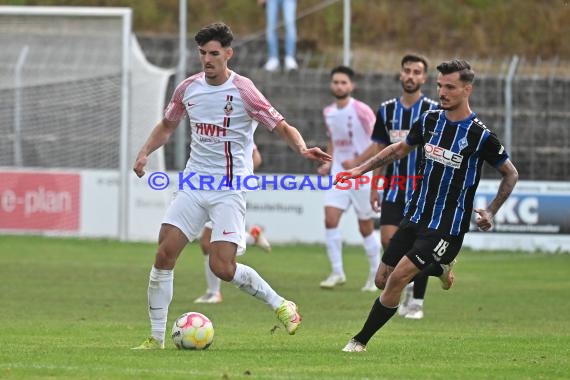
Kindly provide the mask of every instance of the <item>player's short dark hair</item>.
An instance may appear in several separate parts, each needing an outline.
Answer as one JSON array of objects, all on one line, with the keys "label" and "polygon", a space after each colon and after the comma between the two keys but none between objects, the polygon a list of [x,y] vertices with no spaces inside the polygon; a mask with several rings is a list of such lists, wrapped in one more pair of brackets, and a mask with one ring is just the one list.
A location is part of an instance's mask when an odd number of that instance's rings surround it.
[{"label": "player's short dark hair", "polygon": [[202,46],[211,41],[218,41],[222,47],[230,47],[233,40],[233,34],[230,28],[225,23],[218,22],[206,26],[199,30],[196,34],[194,38],[198,46]]},{"label": "player's short dark hair", "polygon": [[472,69],[468,61],[460,59],[454,59],[442,62],[437,66],[437,70],[444,75],[459,72],[460,80],[466,83],[473,83],[475,77],[475,73]]},{"label": "player's short dark hair", "polygon": [[352,82],[354,80],[355,74],[354,70],[347,66],[340,65],[332,69],[330,75],[331,79],[334,75],[334,74],[339,73],[346,74]]},{"label": "player's short dark hair", "polygon": [[418,54],[407,54],[405,55],[404,55],[401,61],[401,67],[403,67],[405,63],[410,62],[419,62],[423,64],[424,66],[424,72],[427,72],[428,70],[429,65],[428,60],[425,56]]}]

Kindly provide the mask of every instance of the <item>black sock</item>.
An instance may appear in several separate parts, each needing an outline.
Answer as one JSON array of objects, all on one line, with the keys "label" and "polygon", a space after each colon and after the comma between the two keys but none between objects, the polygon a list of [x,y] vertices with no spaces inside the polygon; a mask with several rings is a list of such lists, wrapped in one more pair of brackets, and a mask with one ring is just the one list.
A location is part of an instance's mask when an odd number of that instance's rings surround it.
[{"label": "black sock", "polygon": [[414,280],[413,293],[413,298],[418,299],[424,299],[428,281],[428,276],[427,276],[422,273],[420,273],[414,277],[413,282]]},{"label": "black sock", "polygon": [[354,336],[355,340],[365,345],[366,345],[371,338],[396,312],[397,308],[388,308],[381,304],[379,298],[376,298],[368,317],[362,328],[360,332]]},{"label": "black sock", "polygon": [[438,277],[442,275],[443,273],[443,269],[440,264],[433,263],[435,264],[431,264],[421,271],[418,275],[433,276]]}]

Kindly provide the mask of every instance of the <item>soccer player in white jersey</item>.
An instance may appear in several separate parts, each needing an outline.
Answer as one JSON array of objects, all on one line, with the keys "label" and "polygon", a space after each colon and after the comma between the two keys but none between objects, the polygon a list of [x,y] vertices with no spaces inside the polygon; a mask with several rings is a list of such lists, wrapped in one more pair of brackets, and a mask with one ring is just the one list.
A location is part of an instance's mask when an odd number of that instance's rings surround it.
[{"label": "soccer player in white jersey", "polygon": [[[204,268],[207,286],[206,293],[196,299],[193,303],[199,303],[214,304],[221,303],[223,299],[221,292],[221,281],[213,272],[210,268],[209,261],[209,253],[211,249],[212,226],[212,222],[208,221],[205,225],[200,238],[200,244],[202,252],[204,256]],[[256,245],[267,252],[271,252],[271,245],[265,237],[262,230],[258,225],[253,225],[250,230],[245,232],[245,246]],[[252,158],[254,171],[261,165],[262,159],[257,146],[254,146]],[[245,250],[238,250],[237,255],[245,253]]]},{"label": "soccer player in white jersey", "polygon": [[[332,162],[328,162],[320,166],[318,170],[320,175],[325,175],[330,173],[334,176],[343,171],[349,169],[371,157],[373,153],[368,155],[364,153],[371,144],[370,138],[375,122],[375,114],[369,106],[351,96],[354,86],[354,72],[351,68],[344,66],[337,66],[331,72],[330,90],[336,99],[334,103],[324,108],[323,114],[329,138],[327,150],[333,157]],[[345,283],[346,278],[343,266],[342,251],[342,237],[338,227],[342,214],[352,205],[357,215],[360,232],[363,238],[363,245],[369,264],[369,271],[362,291],[377,291],[374,281],[380,260],[380,239],[374,231],[374,223],[373,219],[376,215],[369,202],[370,186],[370,181],[366,184],[355,181],[351,184],[350,189],[334,187],[326,191],[325,206],[326,250],[332,269],[331,274],[319,284],[322,288],[329,289]]]},{"label": "soccer player in white jersey", "polygon": [[216,276],[235,285],[245,292],[267,303],[274,311],[290,335],[294,334],[300,325],[301,317],[295,303],[282,297],[252,268],[236,262],[236,249],[244,246],[246,199],[245,192],[238,184],[239,179],[252,175],[253,127],[256,122],[263,124],[268,130],[276,132],[295,151],[306,158],[323,162],[330,160],[330,156],[316,147],[308,148],[296,128],[290,126],[253,84],[251,80],[228,69],[228,60],[234,55],[231,46],[233,35],[229,27],[222,23],[214,23],[203,28],[195,35],[203,71],[188,78],[178,85],[161,121],[157,124],[137,156],[133,170],[141,178],[145,173],[144,168],[151,153],[166,143],[186,113],[189,117],[191,133],[191,151],[182,182],[182,187],[168,209],[159,233],[157,254],[149,276],[148,301],[152,335],[135,349],[163,349],[168,310],[173,294],[173,271],[176,261],[186,244],[198,236],[207,220],[211,220],[213,225],[210,258],[210,267]]}]

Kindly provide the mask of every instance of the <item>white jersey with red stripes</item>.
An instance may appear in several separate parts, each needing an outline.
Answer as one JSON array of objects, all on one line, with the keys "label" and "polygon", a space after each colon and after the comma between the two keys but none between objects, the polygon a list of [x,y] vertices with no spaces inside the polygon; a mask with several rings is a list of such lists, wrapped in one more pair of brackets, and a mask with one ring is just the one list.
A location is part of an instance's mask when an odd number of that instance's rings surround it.
[{"label": "white jersey with red stripes", "polygon": [[343,171],[342,162],[346,160],[353,159],[363,152],[371,143],[370,137],[372,133],[376,118],[375,114],[369,106],[362,102],[354,98],[350,98],[348,104],[342,108],[338,108],[336,102],[324,108],[323,114],[326,125],[333,147],[331,170],[333,176]]},{"label": "white jersey with red stripes", "polygon": [[[283,118],[256,87],[250,79],[231,71],[230,77],[225,83],[215,86],[207,83],[203,72],[191,76],[178,85],[165,111],[164,117],[171,121],[180,121],[186,113],[190,119],[191,141],[191,151],[186,167],[185,173],[196,173],[188,179],[197,189],[208,190],[225,190],[237,187],[235,183],[236,175],[242,178],[253,174],[252,152],[254,147],[253,134],[258,122],[271,131]],[[213,186],[205,185],[202,178],[213,179]]]}]

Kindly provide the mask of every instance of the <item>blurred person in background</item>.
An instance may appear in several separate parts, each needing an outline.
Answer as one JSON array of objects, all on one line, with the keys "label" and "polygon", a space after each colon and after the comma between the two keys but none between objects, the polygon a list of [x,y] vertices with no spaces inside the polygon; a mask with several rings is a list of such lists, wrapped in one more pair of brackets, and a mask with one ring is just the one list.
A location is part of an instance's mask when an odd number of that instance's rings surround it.
[{"label": "blurred person in background", "polygon": [[[324,108],[323,115],[329,139],[327,145],[327,152],[332,155],[332,162],[327,162],[320,166],[318,172],[321,176],[330,174],[334,177],[345,169],[353,167],[371,157],[372,154],[365,155],[371,143],[370,138],[375,121],[375,114],[369,106],[351,96],[354,89],[354,72],[351,68],[344,66],[339,66],[332,69],[330,76],[330,90],[335,99],[333,103]],[[377,234],[374,229],[374,218],[378,215],[373,210],[369,202],[370,186],[370,178],[367,183],[353,183],[349,189],[332,186],[325,194],[325,208],[326,248],[332,271],[328,277],[320,283],[321,288],[331,289],[346,282],[346,278],[343,265],[342,248],[342,237],[338,227],[341,217],[348,208],[352,205],[357,216],[359,229],[363,239],[363,247],[369,263],[369,270],[362,291],[377,291],[374,281],[380,260],[380,242]]]},{"label": "blurred person in background", "polygon": [[268,52],[268,59],[263,68],[270,73],[279,70],[280,66],[279,53],[278,18],[280,8],[282,13],[285,29],[285,48],[284,67],[286,71],[297,70],[298,66],[296,59],[296,42],[297,38],[296,21],[296,14],[297,0],[257,0],[259,5],[265,8],[266,16],[266,37]]}]

